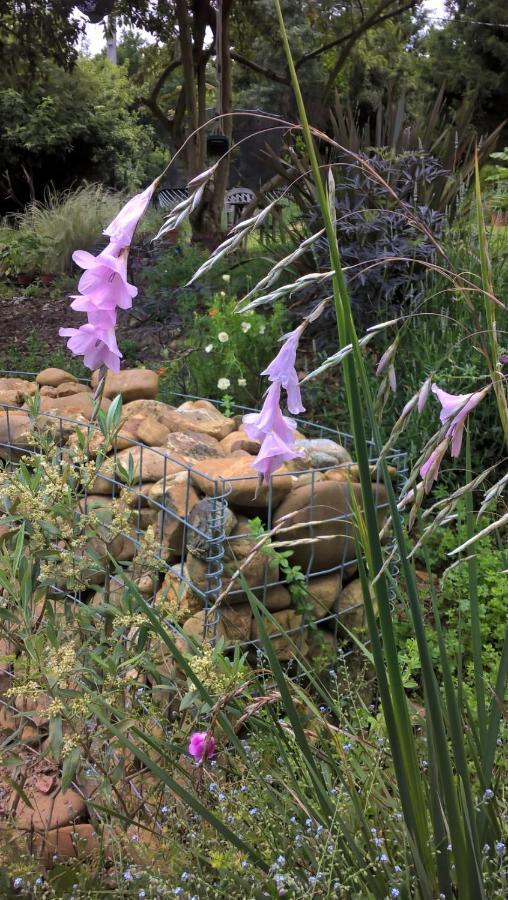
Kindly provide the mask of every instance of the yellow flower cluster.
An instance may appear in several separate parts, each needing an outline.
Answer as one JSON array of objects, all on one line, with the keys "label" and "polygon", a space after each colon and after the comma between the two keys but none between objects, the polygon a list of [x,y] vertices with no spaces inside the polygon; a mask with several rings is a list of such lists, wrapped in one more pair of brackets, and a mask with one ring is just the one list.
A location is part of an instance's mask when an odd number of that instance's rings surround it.
[{"label": "yellow flower cluster", "polygon": [[218,670],[218,666],[213,649],[210,645],[204,644],[199,655],[187,657],[187,661],[190,667],[196,676],[201,682],[212,694],[217,695],[222,694],[230,688],[230,680],[226,674]]}]

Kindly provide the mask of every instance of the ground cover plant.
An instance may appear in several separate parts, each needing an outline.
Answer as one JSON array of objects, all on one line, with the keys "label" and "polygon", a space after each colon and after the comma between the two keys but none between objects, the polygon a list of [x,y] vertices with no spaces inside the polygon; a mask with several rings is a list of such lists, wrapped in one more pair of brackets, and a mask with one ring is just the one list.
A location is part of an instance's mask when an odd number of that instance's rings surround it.
[{"label": "ground cover plant", "polygon": [[[327,379],[316,400],[340,386],[343,423],[352,434],[353,459],[331,466],[349,504],[359,598],[352,615],[339,617],[340,644],[312,623],[313,596],[297,558],[310,542],[297,531],[291,545],[266,514],[248,515],[243,538],[285,573],[292,606],[304,627],[278,635],[276,616],[250,582],[247,561],[228,560],[256,641],[201,641],[206,628],[189,632],[184,606],[193,601],[184,583],[170,591],[172,542],[160,554],[165,522],[154,519],[133,492],[146,473],[126,440],[125,408],[133,402],[132,386],[148,378],[152,409],[181,423],[184,412],[156,405],[157,377],[144,369],[122,372],[117,315],[137,307],[127,262],[135,228],[154,192],[154,183],[128,202],[105,230],[110,243],[97,257],[77,249],[74,261],[84,270],[71,304],[79,319],[60,324],[70,352],[95,375],[91,387],[40,372],[39,380],[1,386],[12,395],[21,459],[6,459],[0,471],[0,645],[1,723],[7,732],[0,761],[5,819],[0,868],[6,897],[245,897],[502,898],[506,892],[506,728],[504,701],[508,671],[506,619],[506,448],[508,440],[507,362],[503,264],[491,261],[477,164],[470,196],[467,238],[456,250],[425,282],[416,315],[358,328],[340,253],[334,170],[321,166],[308,120],[279,2],[274,2],[320,217],[311,236],[241,291],[229,279],[228,262],[264,222],[265,207],[237,225],[211,255],[198,251],[182,302],[195,361],[192,374],[200,391],[213,386],[231,433],[240,432],[232,400],[263,395],[262,410],[243,417],[240,456],[226,458],[224,465],[246,465],[258,476],[255,501],[286,476],[291,493],[300,439],[292,416],[304,413],[308,387]],[[328,256],[327,294],[294,317],[280,346],[275,331],[287,329],[284,302],[299,290],[280,283],[324,231]],[[194,209],[215,171],[214,166],[190,180],[187,197],[159,229],[159,240]],[[32,826],[62,793],[75,808],[65,829],[66,851],[56,828]],[[339,347],[318,358],[308,337],[333,307]],[[51,403],[68,394],[83,414],[79,423],[51,429]],[[388,451],[401,443],[412,450],[404,483],[395,484]],[[114,470],[120,490],[92,506],[86,500]],[[173,373],[169,353],[162,366],[159,399],[170,399]],[[452,291],[457,332],[445,339],[450,312],[434,314]],[[217,291],[201,305],[197,287],[216,270]],[[157,439],[144,444],[146,454],[176,432],[157,418]],[[377,496],[381,482],[389,519],[379,528]],[[321,284],[323,271],[305,273],[303,284]],[[216,602],[226,628],[227,595]],[[194,424],[205,414],[193,406]],[[155,291],[165,273],[155,271]]]}]

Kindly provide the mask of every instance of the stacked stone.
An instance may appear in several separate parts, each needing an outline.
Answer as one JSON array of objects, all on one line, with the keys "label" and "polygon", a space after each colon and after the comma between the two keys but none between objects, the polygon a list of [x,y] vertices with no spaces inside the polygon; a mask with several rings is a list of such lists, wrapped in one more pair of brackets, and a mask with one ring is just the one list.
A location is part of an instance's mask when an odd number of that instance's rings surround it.
[{"label": "stacked stone", "polygon": [[[123,397],[122,420],[114,444],[80,505],[82,510],[94,511],[103,523],[109,523],[113,501],[123,491],[133,494],[137,539],[152,525],[167,570],[163,577],[140,573],[136,562],[137,540],[131,535],[118,535],[106,548],[124,566],[142,594],[160,607],[173,609],[186,637],[179,639],[180,650],[188,651],[190,641],[202,642],[210,616],[204,605],[217,602],[216,637],[223,637],[228,645],[247,645],[260,639],[245,589],[246,584],[274,617],[265,624],[279,659],[289,661],[294,655],[294,645],[311,660],[325,648],[334,656],[337,618],[356,633],[364,631],[364,611],[352,533],[350,490],[361,506],[358,472],[347,451],[332,440],[297,438],[302,456],[276,473],[269,486],[259,485],[252,463],[260,445],[245,434],[239,417],[226,417],[206,400],[186,401],[176,408],[157,400],[158,375],[140,368],[107,375],[101,407],[106,412],[117,393]],[[0,818],[15,819],[16,828],[30,835],[31,846],[48,866],[57,853],[59,859],[94,852],[100,844],[87,805],[98,785],[80,770],[77,783],[63,792],[59,762],[47,752],[50,697],[40,696],[32,704],[21,696],[0,703],[0,731],[17,732],[24,743],[41,746],[41,756],[30,755],[24,768],[23,797],[3,782],[0,766]],[[0,377],[0,460],[15,460],[34,447],[33,423],[28,406],[38,388],[40,395],[37,429],[50,429],[70,454],[78,445],[77,430],[88,432],[90,453],[94,455],[104,438],[90,426],[97,375],[84,385],[66,371],[52,368],[40,372],[34,380]],[[81,596],[93,610],[120,607],[125,586],[118,577],[110,577],[106,595],[104,586],[106,547],[99,534],[84,551],[99,564],[82,574],[88,588]],[[295,607],[290,590],[282,580],[277,555],[264,549],[260,531],[255,536],[248,521],[258,516],[281,550],[292,549],[291,565],[299,565],[308,577],[305,618]],[[0,638],[0,698],[11,684],[18,662],[15,644]],[[155,638],[152,648],[160,673],[170,678],[179,675],[165,644]],[[380,526],[385,516],[386,491],[383,485],[375,484]],[[168,703],[167,687],[153,683],[153,699]],[[148,785],[146,772],[135,786],[142,795]],[[136,483],[122,484],[130,463]],[[42,599],[34,613],[34,630],[45,606]],[[9,534],[9,527],[0,521],[0,538]]]},{"label": "stacked stone", "polygon": [[[326,439],[310,440],[299,434],[297,444],[302,454],[275,474],[269,486],[260,485],[252,464],[260,445],[245,434],[239,417],[226,417],[207,400],[186,401],[176,408],[157,400],[158,374],[142,368],[108,374],[101,405],[105,411],[118,393],[123,399],[122,422],[112,448],[81,507],[100,512],[107,523],[108,510],[121,485],[123,472],[134,465],[135,484],[125,488],[134,495],[138,535],[152,525],[164,560],[171,566],[160,586],[145,578],[144,590],[161,601],[169,598],[178,609],[185,634],[202,641],[208,616],[206,607],[217,601],[216,633],[230,643],[245,643],[260,639],[243,584],[249,586],[274,617],[266,625],[281,660],[292,658],[292,640],[303,653],[312,652],[308,615],[330,633],[336,631],[336,616],[342,616],[347,628],[363,629],[362,594],[356,565],[351,510],[351,491],[361,508],[361,496],[357,469],[345,447]],[[89,427],[97,376],[95,372],[88,386],[63,370],[51,368],[38,373],[34,381],[18,378],[0,378],[0,458],[13,458],[12,444],[20,452],[33,446],[27,403],[39,388],[40,402],[37,426],[54,429],[70,449],[77,445],[77,430]],[[249,529],[249,518],[260,517],[267,529],[274,529],[279,549],[292,549],[291,565],[298,565],[309,579],[305,619],[294,607],[288,587],[282,583],[276,556],[270,554]],[[117,560],[127,565],[135,563],[136,541],[120,535],[109,548]],[[386,491],[383,484],[374,484],[380,527],[385,517]],[[213,540],[225,552],[219,563],[210,563]],[[88,445],[92,454],[104,439],[95,431]],[[90,584],[98,584],[97,572],[90,571]],[[100,557],[100,539],[92,549]],[[96,605],[101,601],[100,593],[91,600]],[[291,641],[283,637],[290,631]]]}]

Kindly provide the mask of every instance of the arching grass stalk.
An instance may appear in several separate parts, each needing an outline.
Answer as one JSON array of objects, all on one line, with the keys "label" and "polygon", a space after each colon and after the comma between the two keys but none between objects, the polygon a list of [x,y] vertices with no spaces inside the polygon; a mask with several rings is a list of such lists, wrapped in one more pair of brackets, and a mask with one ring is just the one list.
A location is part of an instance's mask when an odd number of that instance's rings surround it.
[{"label": "arching grass stalk", "polygon": [[[286,32],[279,0],[274,0],[284,48],[329,247],[330,258],[333,270],[333,291],[340,347],[352,343],[353,353],[344,359],[343,371],[347,400],[359,469],[367,536],[367,558],[371,578],[381,572],[383,565],[383,552],[378,532],[364,421],[365,405],[378,453],[382,445],[363,359],[352,317],[351,304],[342,268],[336,232]],[[405,819],[412,843],[415,870],[422,896],[429,896],[429,881],[435,885],[436,852],[432,852],[429,826],[430,812],[419,767],[415,740],[412,729],[399,665],[389,599],[387,574],[380,574],[375,581],[383,648],[374,642],[373,649],[381,696]],[[445,876],[440,865],[440,889],[451,897],[454,883],[461,898],[478,898],[484,896],[478,865],[475,843],[462,815],[461,788],[456,783],[448,742],[441,700],[427,643],[414,574],[406,549],[406,538],[385,461],[380,465],[384,479],[421,662],[426,704],[434,749],[432,758],[437,770],[434,774],[443,796],[443,809],[453,853],[454,875],[449,862],[447,885],[443,884]],[[367,608],[371,601],[367,589],[364,594]],[[374,620],[369,616],[371,631]],[[436,837],[442,843],[442,832]]]}]

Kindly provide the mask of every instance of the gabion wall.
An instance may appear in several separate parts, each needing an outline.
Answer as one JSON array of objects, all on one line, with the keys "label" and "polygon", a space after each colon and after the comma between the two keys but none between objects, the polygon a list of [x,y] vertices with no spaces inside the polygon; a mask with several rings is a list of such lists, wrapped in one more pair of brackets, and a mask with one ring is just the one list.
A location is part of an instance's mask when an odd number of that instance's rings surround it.
[{"label": "gabion wall", "polygon": [[[131,494],[134,530],[118,542],[117,560],[129,570],[148,526],[153,526],[159,558],[170,567],[157,583],[141,585],[151,598],[171,595],[185,610],[181,620],[185,634],[212,643],[222,636],[227,646],[238,644],[254,647],[260,641],[244,587],[249,586],[275,619],[266,623],[280,659],[289,660],[294,655],[287,635],[311,659],[317,628],[330,644],[336,642],[340,619],[351,630],[363,630],[363,610],[353,535],[350,490],[360,504],[361,494],[356,468],[350,457],[352,436],[304,421],[297,422],[304,456],[298,469],[274,475],[268,486],[260,486],[249,465],[255,449],[238,428],[244,409],[235,408],[236,417],[225,417],[207,400],[174,395],[175,407],[167,405],[167,421],[189,418],[189,431],[171,431],[166,450],[129,437],[128,446],[116,447],[107,457],[99,475],[83,494],[80,504],[82,511],[105,509],[122,492]],[[15,466],[22,455],[38,452],[31,436],[33,424],[24,408],[0,401],[0,456],[6,467]],[[73,419],[48,410],[38,415],[38,424],[51,431],[62,449],[76,444],[76,429],[86,430],[92,450],[100,440],[100,431],[83,418]],[[291,551],[289,566],[299,566],[305,577],[306,592],[298,591],[297,604],[274,554],[267,548],[267,532],[276,551]],[[372,452],[371,465],[380,527],[386,515],[386,490],[377,473],[376,460]],[[57,584],[53,590],[71,602],[89,602],[93,590],[70,591]],[[393,449],[388,460],[394,478],[402,479],[406,468],[406,457]],[[192,430],[201,417],[209,416],[210,429],[221,435],[222,456],[217,456],[216,437]],[[152,432],[155,413],[164,418],[164,405],[154,400],[141,400],[125,405],[153,411]],[[7,373],[10,379],[34,377],[25,373]],[[124,477],[130,463],[132,479]]]}]

